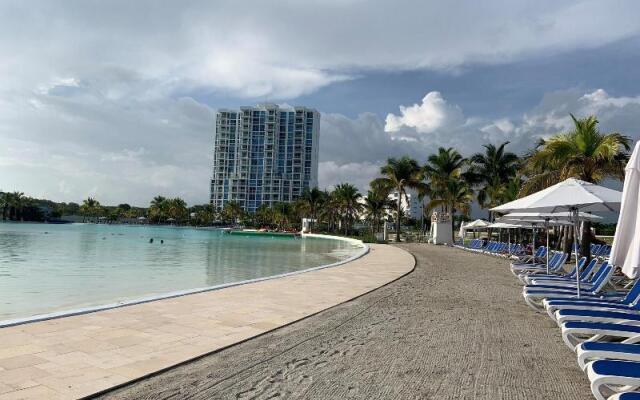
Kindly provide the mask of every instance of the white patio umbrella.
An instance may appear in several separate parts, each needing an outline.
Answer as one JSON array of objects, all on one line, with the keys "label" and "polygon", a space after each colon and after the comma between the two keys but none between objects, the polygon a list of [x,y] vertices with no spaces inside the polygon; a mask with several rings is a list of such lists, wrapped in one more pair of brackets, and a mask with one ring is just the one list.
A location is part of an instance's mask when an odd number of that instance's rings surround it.
[{"label": "white patio umbrella", "polygon": [[635,147],[625,169],[625,177],[622,195],[622,202],[610,257],[611,264],[622,267],[622,272],[627,276],[631,278],[637,278],[640,274],[640,226],[637,222],[640,215],[640,204],[639,200],[640,188],[640,142],[637,142]]},{"label": "white patio umbrella", "polygon": [[[514,212],[503,215],[499,219],[524,221],[531,220],[536,220],[543,221],[547,219],[551,220],[570,221],[573,216],[571,212],[556,212],[552,213],[538,212]],[[593,221],[600,220],[603,218],[592,213],[580,212],[579,215],[580,219],[584,221]]]},{"label": "white patio umbrella", "polygon": [[481,219],[478,219],[465,225],[465,230],[470,229],[481,228],[485,228],[489,226],[490,224],[489,222]]},{"label": "white patio umbrella", "polygon": [[[569,179],[528,196],[516,200],[491,209],[491,211],[503,213],[514,212],[545,212],[550,213],[568,211],[573,214],[572,221],[574,225],[574,235],[577,244],[578,236],[579,212],[619,211],[622,193],[618,191],[569,177]],[[580,297],[580,274],[576,272],[577,297]],[[576,255],[576,271],[579,272],[578,263],[578,258]]]},{"label": "white patio umbrella", "polygon": [[489,222],[481,219],[478,219],[474,221],[466,224],[461,225],[459,234],[461,238],[464,238],[465,233],[467,230],[484,229],[490,224]]},{"label": "white patio umbrella", "polygon": [[524,226],[510,223],[502,222],[496,222],[489,225],[488,228],[497,229],[511,229],[520,228]]},{"label": "white patio umbrella", "polygon": [[491,210],[499,213],[520,212],[534,212],[553,213],[566,211],[573,212],[575,218],[575,211],[590,212],[619,211],[622,192],[573,178],[570,178],[533,194],[493,208]]},{"label": "white patio umbrella", "polygon": [[[546,262],[547,275],[549,272],[549,226],[566,225],[571,225],[570,218],[571,214],[567,212],[555,213],[550,213],[530,212],[528,213],[509,213],[497,219],[499,220],[509,222],[526,222],[544,224],[546,232],[546,257],[545,264]],[[602,219],[598,217],[591,214],[583,213],[579,213],[586,216],[597,217],[593,219]],[[534,253],[535,251],[535,235],[534,237]]]}]

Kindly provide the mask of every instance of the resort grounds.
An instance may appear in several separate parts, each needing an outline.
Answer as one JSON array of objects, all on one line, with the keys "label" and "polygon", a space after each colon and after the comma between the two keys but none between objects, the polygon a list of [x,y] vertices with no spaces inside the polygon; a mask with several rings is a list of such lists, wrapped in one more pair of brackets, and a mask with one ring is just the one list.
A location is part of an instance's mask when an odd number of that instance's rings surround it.
[{"label": "resort grounds", "polygon": [[385,399],[591,399],[588,381],[575,362],[575,356],[562,342],[557,326],[545,315],[533,313],[522,301],[520,285],[509,272],[508,261],[447,247],[421,244],[401,244],[401,248],[411,252],[417,260],[415,271],[374,291],[295,323],[104,394],[103,399]]}]

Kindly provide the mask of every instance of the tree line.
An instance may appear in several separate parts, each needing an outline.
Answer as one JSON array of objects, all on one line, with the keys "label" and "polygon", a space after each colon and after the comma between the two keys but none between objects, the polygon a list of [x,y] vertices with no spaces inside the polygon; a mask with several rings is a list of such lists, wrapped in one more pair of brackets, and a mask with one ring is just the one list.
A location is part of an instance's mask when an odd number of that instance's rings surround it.
[{"label": "tree line", "polygon": [[[440,148],[436,153],[429,156],[425,165],[421,166],[411,158],[390,159],[381,170],[382,177],[372,183],[372,188],[379,186],[375,182],[382,181],[385,188],[393,187],[399,194],[396,206],[400,210],[400,200],[407,188],[414,188],[421,197],[430,199],[425,206],[425,213],[435,209],[450,214],[452,223],[456,212],[468,217],[473,200],[477,201],[481,208],[488,209],[538,191],[569,178],[574,178],[593,183],[601,183],[605,178],[623,180],[625,167],[628,160],[632,141],[629,137],[617,132],[603,133],[598,130],[598,122],[595,116],[580,118],[570,115],[573,123],[572,129],[540,140],[529,150],[520,156],[505,149],[509,142],[498,145],[484,144],[484,151],[465,158],[453,148]],[[591,240],[591,226],[588,222],[583,224],[581,239],[583,255],[588,256]],[[562,240],[564,251],[569,251],[574,240],[572,229],[563,229],[558,241]],[[400,239],[400,220],[396,219],[396,240]],[[493,221],[494,217],[489,211],[488,219]]]}]

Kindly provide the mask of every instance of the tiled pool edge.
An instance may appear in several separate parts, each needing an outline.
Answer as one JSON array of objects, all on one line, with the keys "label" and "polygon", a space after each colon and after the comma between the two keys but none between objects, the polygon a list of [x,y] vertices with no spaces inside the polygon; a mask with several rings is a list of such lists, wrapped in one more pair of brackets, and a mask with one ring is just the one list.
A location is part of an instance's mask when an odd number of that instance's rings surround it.
[{"label": "tiled pool edge", "polygon": [[153,296],[148,296],[128,301],[103,305],[69,310],[37,315],[30,317],[0,321],[0,329],[31,323],[87,314],[147,303],[151,302],[218,290],[238,286],[280,278],[338,266],[358,259],[369,253],[370,249],[368,245],[359,240],[337,236],[316,234],[304,234],[305,237],[339,240],[363,246],[362,251],[346,259],[333,263],[291,272],[264,277],[212,286],[171,292]]}]

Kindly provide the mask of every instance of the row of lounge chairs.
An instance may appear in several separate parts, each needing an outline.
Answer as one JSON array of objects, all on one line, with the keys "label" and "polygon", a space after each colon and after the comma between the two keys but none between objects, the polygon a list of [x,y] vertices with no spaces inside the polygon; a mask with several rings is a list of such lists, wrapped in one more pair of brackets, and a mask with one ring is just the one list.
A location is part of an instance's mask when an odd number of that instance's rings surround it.
[{"label": "row of lounge chairs", "polygon": [[[564,268],[568,255],[554,252],[550,259],[550,273],[540,259],[521,259],[511,263],[511,270],[524,285],[522,293],[526,303],[537,311],[545,311],[560,327],[563,340],[568,347],[576,352],[578,364],[585,372],[591,383],[591,390],[597,400],[640,400],[640,280],[630,281],[622,276],[614,275],[614,267],[596,257],[589,262],[584,257],[567,273]],[[581,296],[577,297],[576,274],[579,274]]]},{"label": "row of lounge chairs", "polygon": [[[521,256],[526,253],[526,249],[523,245],[515,243],[510,243],[495,241],[490,241],[485,244],[482,239],[473,239],[465,246],[457,246],[466,250],[504,256]],[[595,257],[605,258],[609,256],[611,251],[611,246],[607,245],[593,244],[591,246],[591,254]],[[539,258],[545,257],[547,250],[545,246],[539,246],[536,250],[534,257]]]},{"label": "row of lounge chairs", "polygon": [[482,239],[474,239],[466,246],[457,246],[466,250],[496,255],[505,256],[509,255],[516,256],[520,256],[525,254],[525,247],[520,244],[494,241],[490,241],[485,244]]}]

